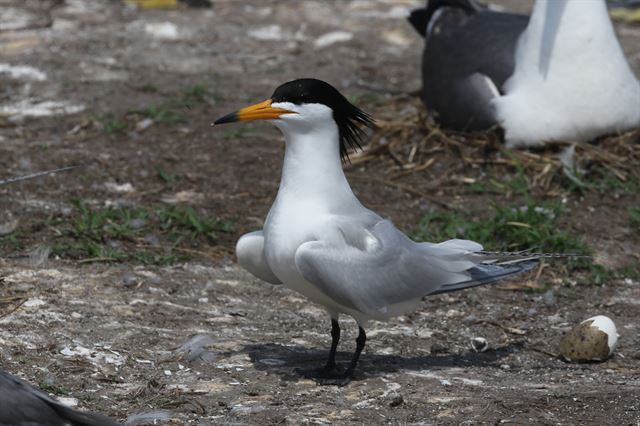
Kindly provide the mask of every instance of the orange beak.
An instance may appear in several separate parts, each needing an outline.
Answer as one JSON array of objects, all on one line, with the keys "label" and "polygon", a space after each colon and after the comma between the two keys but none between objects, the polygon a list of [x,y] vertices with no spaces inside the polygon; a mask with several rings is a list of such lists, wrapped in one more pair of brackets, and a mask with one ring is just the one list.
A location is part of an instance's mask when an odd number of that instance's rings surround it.
[{"label": "orange beak", "polygon": [[280,108],[271,107],[272,101],[270,98],[260,103],[243,108],[237,111],[224,116],[214,122],[214,125],[242,121],[265,120],[276,119],[285,114],[291,114],[295,112]]}]

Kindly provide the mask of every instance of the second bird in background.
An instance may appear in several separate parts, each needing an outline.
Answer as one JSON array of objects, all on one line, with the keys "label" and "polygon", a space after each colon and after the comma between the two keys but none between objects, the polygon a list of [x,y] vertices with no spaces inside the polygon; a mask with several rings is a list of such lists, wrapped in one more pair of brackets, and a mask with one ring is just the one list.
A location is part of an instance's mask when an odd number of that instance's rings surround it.
[{"label": "second bird in background", "polygon": [[531,17],[491,11],[474,0],[428,0],[426,8],[413,11],[409,19],[414,27],[425,39],[423,59],[423,99],[427,107],[435,111],[441,124],[447,128],[466,131],[486,130],[494,126],[503,127],[508,148],[538,146],[550,141],[590,141],[599,136],[623,132],[640,126],[640,84],[631,70],[617,39],[604,0],[536,0]]}]

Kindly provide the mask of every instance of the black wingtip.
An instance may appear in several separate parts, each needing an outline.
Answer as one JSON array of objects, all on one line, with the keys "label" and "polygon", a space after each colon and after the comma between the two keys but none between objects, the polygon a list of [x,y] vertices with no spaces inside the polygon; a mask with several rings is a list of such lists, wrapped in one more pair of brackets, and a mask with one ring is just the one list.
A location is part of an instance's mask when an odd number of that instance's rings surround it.
[{"label": "black wingtip", "polygon": [[223,124],[227,123],[231,123],[239,121],[238,115],[236,111],[232,113],[228,114],[220,118],[213,123],[215,125]]}]

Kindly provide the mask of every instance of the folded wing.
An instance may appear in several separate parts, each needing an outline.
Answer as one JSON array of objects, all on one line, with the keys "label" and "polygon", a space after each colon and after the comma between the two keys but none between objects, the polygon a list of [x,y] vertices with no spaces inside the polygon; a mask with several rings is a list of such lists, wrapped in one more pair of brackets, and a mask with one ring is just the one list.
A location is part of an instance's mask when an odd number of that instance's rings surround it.
[{"label": "folded wing", "polygon": [[525,265],[510,265],[506,267],[480,264],[486,259],[476,252],[482,251],[482,246],[472,241],[462,240],[451,240],[438,244],[413,242],[386,220],[381,220],[371,226],[361,226],[357,232],[352,224],[347,230],[339,229],[342,238],[319,239],[302,244],[296,252],[295,262],[298,269],[305,279],[316,286],[325,294],[341,305],[375,317],[386,312],[389,307],[418,299],[426,295],[458,290],[495,281],[525,270]]}]

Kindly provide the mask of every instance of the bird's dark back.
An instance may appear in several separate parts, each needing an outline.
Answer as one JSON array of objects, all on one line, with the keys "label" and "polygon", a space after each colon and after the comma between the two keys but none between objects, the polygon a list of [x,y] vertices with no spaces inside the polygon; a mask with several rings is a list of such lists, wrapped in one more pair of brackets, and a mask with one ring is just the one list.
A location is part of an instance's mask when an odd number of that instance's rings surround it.
[{"label": "bird's dark back", "polygon": [[448,19],[445,12],[438,20],[425,42],[425,48],[423,56],[423,99],[427,107],[440,112],[442,124],[446,127],[460,128],[464,124],[458,121],[465,115],[460,113],[470,103],[466,93],[460,93],[456,84],[468,76],[477,73],[487,76],[499,90],[514,71],[515,62],[514,58],[517,42],[520,35],[527,27],[529,16],[493,12],[485,10],[468,16],[461,23],[459,12],[453,19]]}]

